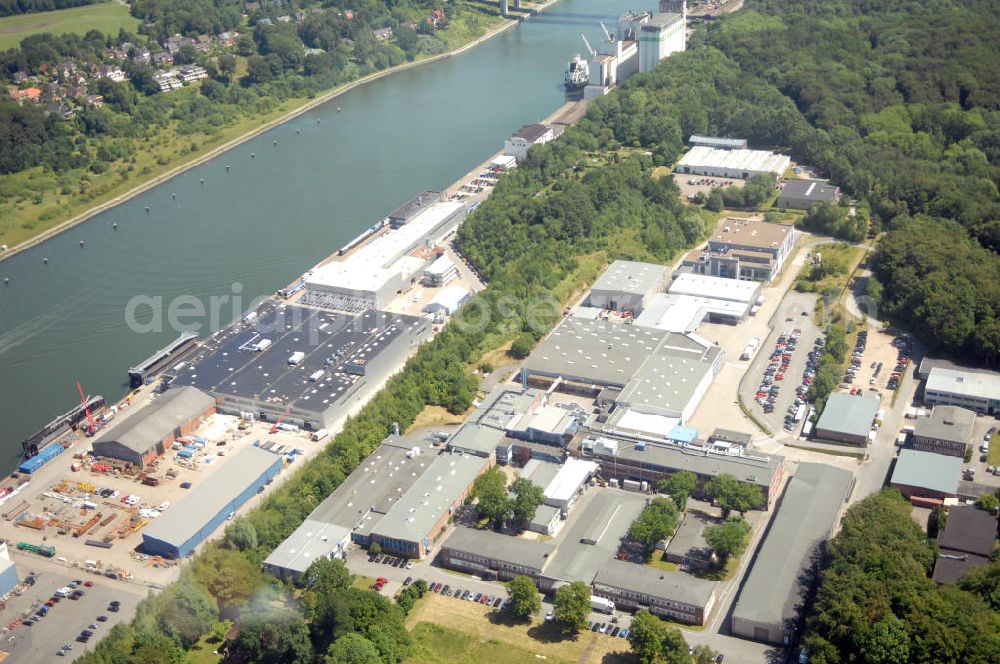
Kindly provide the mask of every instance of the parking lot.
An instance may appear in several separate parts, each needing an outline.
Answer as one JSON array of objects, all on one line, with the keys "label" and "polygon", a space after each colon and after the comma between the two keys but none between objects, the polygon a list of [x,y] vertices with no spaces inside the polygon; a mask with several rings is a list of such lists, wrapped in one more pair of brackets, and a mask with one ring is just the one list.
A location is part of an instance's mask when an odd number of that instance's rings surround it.
[{"label": "parking lot", "polygon": [[[0,645],[9,653],[10,661],[31,663],[52,662],[58,658],[70,661],[94,646],[115,623],[131,620],[145,589],[84,574],[70,576],[73,570],[52,570],[51,564],[23,565],[19,558],[18,566],[24,579],[35,571],[35,583],[20,595],[8,600],[0,615],[3,621],[2,636],[4,643]],[[58,590],[78,581],[82,582],[77,589],[83,593],[76,599],[62,598],[57,602],[52,600]],[[38,610],[49,604],[45,617],[37,617]],[[83,642],[81,634],[85,629],[94,635]],[[111,602],[119,602],[118,611],[112,610]],[[73,646],[68,650],[63,649],[65,645]]]},{"label": "parking lot", "polygon": [[680,191],[683,200],[691,200],[697,193],[701,193],[707,197],[713,189],[724,187],[733,186],[743,188],[746,184],[746,180],[736,179],[730,179],[684,174],[673,174],[672,176]]},{"label": "parking lot", "polygon": [[791,435],[799,429],[803,422],[798,422],[792,429],[784,428],[785,416],[791,414],[790,409],[804,403],[803,397],[812,375],[806,373],[810,362],[810,352],[816,348],[816,342],[824,337],[811,315],[814,296],[789,291],[772,319],[773,329],[770,335],[762,340],[742,385],[744,403],[773,431]]}]

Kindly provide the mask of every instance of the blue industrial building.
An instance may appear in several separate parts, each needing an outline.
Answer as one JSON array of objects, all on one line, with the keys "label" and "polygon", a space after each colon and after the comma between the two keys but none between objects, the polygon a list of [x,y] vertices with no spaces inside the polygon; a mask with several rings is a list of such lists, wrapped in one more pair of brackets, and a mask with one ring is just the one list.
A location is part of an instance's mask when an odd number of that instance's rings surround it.
[{"label": "blue industrial building", "polygon": [[282,457],[256,447],[248,447],[234,456],[206,481],[192,490],[190,494],[147,527],[143,533],[143,549],[147,554],[173,558],[180,558],[188,555],[234,512],[251,498],[271,479],[281,470],[283,463]]}]

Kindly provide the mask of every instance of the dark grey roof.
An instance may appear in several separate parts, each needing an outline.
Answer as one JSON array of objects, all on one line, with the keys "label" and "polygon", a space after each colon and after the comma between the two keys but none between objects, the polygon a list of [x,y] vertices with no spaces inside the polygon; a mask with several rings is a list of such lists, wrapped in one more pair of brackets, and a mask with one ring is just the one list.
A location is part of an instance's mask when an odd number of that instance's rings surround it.
[{"label": "dark grey roof", "polygon": [[412,219],[425,209],[442,199],[442,192],[430,191],[426,191],[411,200],[405,203],[388,215],[389,219],[393,221],[405,223]]},{"label": "dark grey roof", "polygon": [[984,556],[988,556],[993,551],[996,540],[998,517],[971,505],[955,507],[949,512],[945,528],[939,535],[938,541],[941,548]]},{"label": "dark grey roof", "polygon": [[520,128],[513,136],[516,137],[522,138],[530,143],[534,143],[542,137],[550,129],[546,125],[540,124],[529,124]]},{"label": "dark grey roof", "polygon": [[930,417],[916,419],[914,427],[914,436],[961,443],[966,444],[971,440],[975,418],[975,412],[957,406],[939,405],[934,407]]},{"label": "dark grey roof", "polygon": [[215,399],[201,391],[191,386],[168,391],[154,398],[152,402],[123,417],[119,422],[93,441],[92,446],[99,446],[104,443],[116,442],[140,454],[144,454],[180,427],[184,426],[215,404]]},{"label": "dark grey roof", "polygon": [[655,288],[663,284],[669,271],[667,266],[635,261],[615,260],[592,286],[592,291],[625,293],[643,296],[653,292]]},{"label": "dark grey roof", "polygon": [[790,481],[733,611],[734,618],[782,627],[796,615],[796,608],[801,602],[804,592],[800,585],[800,574],[813,566],[818,546],[828,538],[836,524],[839,513],[853,486],[854,476],[850,471],[823,464],[802,463]]},{"label": "dark grey roof", "polygon": [[775,474],[782,466],[785,457],[777,455],[761,455],[753,454],[742,456],[713,453],[698,445],[686,446],[668,443],[647,443],[644,449],[637,449],[634,442],[618,438],[605,434],[603,437],[618,441],[618,458],[642,463],[668,470],[687,470],[703,477],[712,477],[722,474],[729,474],[741,481],[750,482],[767,489],[771,484]]},{"label": "dark grey roof", "polygon": [[264,566],[302,574],[318,559],[328,557],[340,543],[350,540],[350,529],[344,527],[318,521],[307,518],[293,533],[274,549],[264,562]]},{"label": "dark grey roof", "polygon": [[705,608],[710,603],[717,582],[700,579],[687,573],[666,571],[640,564],[611,559],[601,567],[593,581],[595,586],[600,584],[701,608]]},{"label": "dark grey roof", "polygon": [[780,194],[780,199],[800,201],[809,204],[834,201],[838,192],[838,187],[829,185],[827,181],[798,179],[791,179],[786,182]]},{"label": "dark grey roof", "polygon": [[442,545],[442,549],[449,549],[506,563],[514,564],[538,570],[542,570],[556,546],[545,542],[499,534],[492,531],[459,526],[455,530]]},{"label": "dark grey roof", "polygon": [[709,442],[715,441],[719,441],[740,444],[746,446],[750,444],[752,440],[752,434],[721,428],[715,428],[708,438]]},{"label": "dark grey roof", "polygon": [[935,562],[932,578],[935,582],[945,584],[953,584],[957,582],[973,567],[985,565],[990,562],[988,558],[971,554],[967,554],[959,552],[941,551]]},{"label": "dark grey roof", "polygon": [[683,20],[682,14],[667,12],[654,14],[650,19],[640,27],[641,30],[645,30],[654,28],[661,29]]},{"label": "dark grey roof", "polygon": [[575,520],[557,536],[557,551],[553,559],[544,571],[546,577],[566,582],[581,581],[590,584],[598,570],[613,556],[632,523],[642,511],[645,505],[645,496],[611,488],[597,489],[586,506],[577,506],[573,516]]}]

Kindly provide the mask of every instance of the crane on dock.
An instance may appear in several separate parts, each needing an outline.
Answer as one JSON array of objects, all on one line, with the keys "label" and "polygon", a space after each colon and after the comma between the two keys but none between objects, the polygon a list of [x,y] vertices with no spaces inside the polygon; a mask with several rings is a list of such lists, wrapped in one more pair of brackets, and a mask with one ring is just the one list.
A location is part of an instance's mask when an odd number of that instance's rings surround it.
[{"label": "crane on dock", "polygon": [[90,428],[91,435],[95,434],[98,429],[97,425],[90,411],[89,406],[83,392],[80,382],[78,380],[76,384],[85,412]]},{"label": "crane on dock", "polygon": [[587,51],[593,59],[597,57],[597,53],[591,46],[589,42],[583,33],[581,33],[581,37],[586,47]]}]

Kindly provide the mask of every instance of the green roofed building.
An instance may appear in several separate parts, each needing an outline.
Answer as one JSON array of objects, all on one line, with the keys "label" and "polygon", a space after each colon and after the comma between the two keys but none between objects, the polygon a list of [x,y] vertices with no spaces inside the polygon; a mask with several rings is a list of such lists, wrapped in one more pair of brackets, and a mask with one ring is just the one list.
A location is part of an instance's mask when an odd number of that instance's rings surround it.
[{"label": "green roofed building", "polygon": [[842,393],[834,393],[829,396],[815,430],[815,438],[859,446],[866,445],[879,408],[879,402],[876,397],[867,395],[858,397]]},{"label": "green roofed building", "polygon": [[910,449],[902,449],[897,459],[890,481],[891,486],[898,489],[914,503],[922,505],[939,505],[946,498],[953,498],[957,496],[963,459],[959,457],[926,452]]}]

